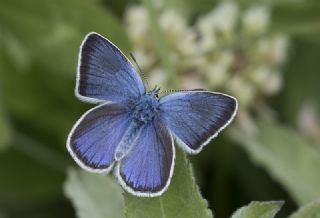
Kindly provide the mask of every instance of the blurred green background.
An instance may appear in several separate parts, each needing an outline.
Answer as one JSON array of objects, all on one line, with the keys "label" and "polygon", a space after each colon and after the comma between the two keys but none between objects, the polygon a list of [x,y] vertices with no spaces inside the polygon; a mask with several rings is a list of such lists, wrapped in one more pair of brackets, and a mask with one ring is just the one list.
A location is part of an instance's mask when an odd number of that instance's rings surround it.
[{"label": "blurred green background", "polygon": [[[107,37],[126,53],[140,49],[140,44],[136,43],[129,28],[141,28],[142,23],[130,23],[129,9],[134,5],[144,5],[146,1],[121,0],[117,1],[97,0],[0,0],[0,218],[29,217],[76,217],[74,208],[63,192],[63,186],[69,166],[76,167],[65,147],[67,135],[75,122],[91,105],[80,102],[74,95],[76,69],[79,46],[86,33],[94,31]],[[286,217],[299,207],[320,197],[320,93],[319,89],[320,73],[320,2],[316,0],[298,0],[258,1],[242,0],[237,2],[240,11],[262,4],[270,9],[270,17],[268,33],[285,35],[289,40],[289,45],[286,51],[286,60],[276,68],[281,72],[281,89],[270,96],[256,88],[248,90],[250,95],[257,93],[246,102],[246,106],[242,107],[240,102],[240,115],[235,124],[212,143],[198,155],[190,157],[201,193],[208,202],[216,217],[227,217],[238,208],[252,201],[285,200],[285,204],[278,217]],[[210,0],[188,1],[182,0],[154,1],[155,10],[164,11],[169,9],[180,16],[188,26],[192,26],[213,9],[219,7],[220,1]],[[195,66],[175,65],[182,62],[181,58],[186,57],[186,62],[193,57],[179,50],[177,61],[170,61],[176,75],[176,87],[169,77],[164,84],[173,88],[189,88],[187,81],[183,86],[184,69],[191,69]],[[244,88],[251,86],[247,79],[247,84],[230,91],[227,81],[216,89],[214,85],[204,85],[208,88],[229,93],[241,98]],[[174,48],[166,37],[162,37],[167,45],[165,51],[158,51],[156,46],[146,47],[148,51],[156,53],[169,52]],[[242,44],[245,51],[256,44],[242,43],[235,33],[231,41],[236,44]],[[235,75],[241,79],[245,73],[238,74],[232,71],[227,78]],[[190,82],[197,81],[197,74],[192,74]],[[197,70],[202,71],[201,62],[197,62]],[[226,20],[233,14],[225,13]],[[157,41],[160,37],[149,35]],[[155,62],[161,69],[163,63]],[[157,83],[157,77],[152,76],[153,80]],[[188,42],[183,48],[188,49]],[[251,134],[252,125],[255,133]]]}]

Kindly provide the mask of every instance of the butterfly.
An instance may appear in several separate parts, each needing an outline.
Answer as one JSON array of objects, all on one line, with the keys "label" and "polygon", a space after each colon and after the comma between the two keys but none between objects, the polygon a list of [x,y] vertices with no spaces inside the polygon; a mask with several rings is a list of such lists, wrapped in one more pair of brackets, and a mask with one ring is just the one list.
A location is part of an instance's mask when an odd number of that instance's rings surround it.
[{"label": "butterfly", "polygon": [[131,63],[124,55],[112,42],[95,32],[87,34],[80,47],[75,91],[75,95],[84,102],[99,104],[97,106],[89,110],[76,122],[68,136],[67,143],[67,148],[76,163],[85,170],[98,173],[109,173],[115,164],[114,174],[122,187],[128,192],[134,195],[151,197],[159,196],[167,190],[173,174],[175,155],[174,138],[183,150],[189,154],[196,154],[233,120],[237,110],[237,99],[225,94],[201,90],[179,91],[159,97],[159,88],[147,91],[141,78]]}]

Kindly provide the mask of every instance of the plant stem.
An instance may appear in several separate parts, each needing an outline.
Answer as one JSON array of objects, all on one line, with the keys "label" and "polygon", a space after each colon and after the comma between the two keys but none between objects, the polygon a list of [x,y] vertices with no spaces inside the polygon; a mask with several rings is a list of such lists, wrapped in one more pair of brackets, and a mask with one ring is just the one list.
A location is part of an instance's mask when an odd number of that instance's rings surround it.
[{"label": "plant stem", "polygon": [[169,57],[169,50],[166,43],[161,30],[158,20],[158,15],[156,10],[152,4],[151,0],[141,0],[141,1],[145,6],[148,10],[149,15],[150,19],[151,28],[155,39],[155,46],[158,53],[161,59],[161,61],[163,65],[166,69],[167,75],[168,73],[169,82],[173,89],[174,88],[178,88],[177,85],[177,80],[175,70],[173,65]]}]

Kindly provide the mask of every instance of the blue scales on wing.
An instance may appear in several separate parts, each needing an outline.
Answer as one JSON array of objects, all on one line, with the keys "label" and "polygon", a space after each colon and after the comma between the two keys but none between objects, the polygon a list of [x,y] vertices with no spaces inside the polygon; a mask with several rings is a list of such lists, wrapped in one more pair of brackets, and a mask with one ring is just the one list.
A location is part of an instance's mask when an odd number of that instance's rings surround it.
[{"label": "blue scales on wing", "polygon": [[116,146],[119,144],[131,121],[126,110],[123,106],[112,104],[102,104],[90,110],[82,116],[73,128],[68,139],[68,149],[80,166],[91,171],[109,171],[114,161],[114,157]]},{"label": "blue scales on wing", "polygon": [[121,183],[126,190],[137,195],[146,196],[156,196],[161,194],[168,186],[170,178],[172,174],[174,161],[174,148],[171,136],[167,128],[156,119],[142,127],[139,135],[135,141],[131,151],[120,161],[116,174]]},{"label": "blue scales on wing", "polygon": [[139,75],[128,60],[115,45],[114,45],[107,39],[96,33],[89,33],[84,40],[81,46],[80,51],[78,65],[78,74],[76,91],[76,95],[82,100],[95,103],[98,102],[111,101],[115,103],[127,103],[136,99],[145,93],[145,87]]},{"label": "blue scales on wing", "polygon": [[235,115],[237,108],[237,103],[236,99],[230,96],[218,93],[203,91],[182,91],[165,96],[160,99],[160,107],[161,119],[170,130],[178,141],[182,148],[189,153],[199,153],[202,147],[206,144],[220,132],[224,128],[228,125]]}]

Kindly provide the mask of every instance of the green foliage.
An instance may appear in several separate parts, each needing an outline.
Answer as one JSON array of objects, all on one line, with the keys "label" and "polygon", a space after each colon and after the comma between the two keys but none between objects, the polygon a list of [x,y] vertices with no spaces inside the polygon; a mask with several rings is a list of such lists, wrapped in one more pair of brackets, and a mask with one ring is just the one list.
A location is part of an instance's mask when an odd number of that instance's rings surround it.
[{"label": "green foliage", "polygon": [[[313,43],[309,41],[305,41],[301,40],[295,40],[293,45],[291,49],[292,53],[291,61],[287,66],[285,72],[285,78],[286,84],[284,88],[282,107],[283,112],[282,113],[286,120],[291,123],[295,124],[297,120],[297,117],[302,106],[306,103],[311,103],[315,105],[318,110],[318,115],[320,110],[320,92],[318,91],[320,76],[318,69],[320,69],[320,64],[319,60],[320,52],[320,45]],[[300,82],[303,81],[303,84]]]},{"label": "green foliage", "polygon": [[237,140],[242,142],[241,144],[247,151],[255,163],[260,165],[266,169],[271,174],[273,178],[280,182],[290,193],[293,198],[301,205],[302,205],[320,197],[320,176],[318,172],[320,164],[320,152],[314,145],[309,143],[295,131],[278,123],[274,123],[260,122],[258,126],[258,133],[254,138],[244,136],[246,135],[239,132],[234,132],[234,137],[237,137]]},{"label": "green foliage", "polygon": [[320,35],[320,2],[316,0],[311,0],[307,1],[299,1],[283,2],[279,1],[279,3],[275,5],[273,12],[273,27],[275,31],[278,31],[290,33],[293,36],[298,37],[305,40],[313,42],[320,43],[319,39]]},{"label": "green foliage", "polygon": [[167,191],[162,196],[153,198],[144,198],[132,196],[131,194],[126,193],[124,194],[125,204],[125,211],[127,218],[148,218],[153,217],[174,218],[191,218],[195,217],[200,218],[209,218],[213,216],[208,208],[207,201],[203,199],[195,182],[192,172],[192,167],[185,155],[180,149],[176,149],[176,163],[171,183]]},{"label": "green foliage", "polygon": [[119,185],[116,184],[114,180],[112,180],[110,176],[105,176],[97,174],[87,173],[82,170],[78,170],[70,169],[68,172],[68,177],[64,185],[64,190],[65,194],[72,202],[77,212],[78,218],[105,218],[109,217],[116,218],[124,218],[123,209],[123,202],[122,191]]},{"label": "green foliage", "polygon": [[[95,31],[109,38],[126,53],[130,50],[124,27],[118,17],[130,5],[131,1],[122,0],[120,4],[102,0],[95,1],[79,0],[1,0],[0,13],[0,123],[0,177],[0,217],[52,218],[57,217],[74,217],[70,202],[63,198],[61,187],[65,178],[65,170],[71,160],[65,148],[66,137],[73,123],[90,106],[79,102],[74,96],[74,86],[77,57],[80,44],[85,34],[90,31]],[[258,133],[255,137],[248,137],[240,132],[231,133],[253,160],[249,168],[267,173],[272,177],[262,176],[258,173],[253,175],[241,164],[244,158],[232,159],[240,155],[234,154],[228,156],[227,152],[217,152],[216,141],[212,143],[213,149],[206,149],[198,156],[202,165],[197,165],[196,175],[202,192],[214,210],[220,202],[228,215],[236,207],[252,200],[284,199],[289,213],[296,207],[295,202],[302,207],[289,218],[320,218],[319,200],[320,194],[320,180],[318,167],[320,163],[319,144],[314,144],[303,138],[300,133],[292,129],[296,124],[297,116],[303,104],[307,101],[311,101],[319,108],[320,98],[318,85],[319,81],[320,5],[319,0],[271,0],[267,2],[273,7],[272,28],[276,33],[284,31],[292,36],[291,58],[285,67],[284,92],[267,103],[277,111],[281,111],[279,118],[284,124],[260,122],[257,127]],[[170,188],[159,198],[139,198],[123,192],[110,178],[77,170],[70,170],[65,185],[66,194],[73,204],[79,218],[92,217],[166,217],[212,217],[208,204],[201,195],[193,176],[192,167],[184,153],[177,149],[176,165]],[[166,0],[165,5],[180,11],[191,24],[196,16],[200,16],[214,7],[218,1],[214,0],[202,0],[198,1],[186,0]],[[233,213],[232,218],[245,217],[272,217],[281,206],[276,202],[253,202]],[[166,53],[170,48],[166,46],[157,23],[156,7],[149,6],[152,1],[142,0],[150,9],[150,19],[154,35],[162,62],[168,73],[173,72],[174,67]],[[243,5],[259,4],[266,1],[240,0]],[[230,151],[234,144],[223,137],[219,137],[219,144],[230,144]],[[259,194],[251,190],[253,182],[259,190]],[[220,189],[223,182],[223,192],[215,191]],[[222,179],[215,175],[225,175]],[[242,178],[236,180],[230,177]],[[211,151],[219,155],[212,155]]]},{"label": "green foliage", "polygon": [[31,59],[46,67],[56,74],[60,73],[64,76],[74,76],[75,66],[77,58],[77,52],[81,41],[86,33],[92,31],[97,31],[102,34],[107,36],[116,43],[128,48],[127,40],[119,22],[109,13],[96,5],[84,0],[70,0],[66,1],[60,0],[56,1],[52,0],[40,0],[26,1],[22,2],[17,0],[6,0],[1,2],[0,15],[0,29],[6,42],[5,46],[10,52],[13,59],[19,63],[26,62]]},{"label": "green foliage", "polygon": [[272,201],[270,202],[252,202],[247,206],[245,206],[239,209],[233,214],[231,218],[274,218],[276,214],[280,209],[282,206],[284,202],[282,201]]},{"label": "green foliage", "polygon": [[302,207],[296,212],[289,217],[290,218],[320,218],[320,201],[318,200],[313,202],[312,202]]},{"label": "green foliage", "polygon": [[[66,136],[72,125],[88,106],[79,102],[74,96],[74,85],[76,73],[77,56],[80,44],[85,34],[92,30],[109,37],[125,51],[130,48],[122,25],[111,13],[96,3],[83,0],[44,0],[20,1],[2,0],[0,10],[0,147],[6,144],[13,145],[0,155],[0,169],[1,173],[0,186],[0,209],[12,217],[48,217],[72,217],[72,211],[70,206],[63,197],[61,188],[64,177],[64,169],[71,160],[67,153],[65,146]],[[62,158],[53,158],[50,151],[63,154]]]},{"label": "green foliage", "polygon": [[50,0],[42,1],[37,0],[22,2],[15,0],[11,1],[2,1],[0,9],[1,57],[1,70],[0,75],[3,100],[1,101],[6,107],[12,117],[28,124],[30,128],[50,135],[59,140],[59,144],[64,147],[66,133],[83,110],[74,96],[74,83],[76,72],[77,55],[81,41],[86,33],[90,31],[96,31],[110,38],[116,43],[120,44],[122,49],[126,51],[129,47],[124,31],[119,21],[110,13],[97,5],[84,0],[77,1],[71,0],[65,1],[61,0],[55,1]]},{"label": "green foliage", "polygon": [[3,111],[2,112],[1,104],[0,106],[0,152],[4,150],[9,144],[11,140],[12,135],[11,130],[11,125],[8,120]]},{"label": "green foliage", "polygon": [[[0,185],[0,203],[1,207],[5,207],[15,209],[18,211],[28,207],[34,207],[41,202],[50,202],[50,199],[54,199],[61,195],[61,184],[64,178],[63,174],[34,160],[12,149],[8,149],[7,151],[0,154],[0,170],[1,174]],[[16,135],[13,145],[18,146],[27,146],[25,141],[19,141]]]},{"label": "green foliage", "polygon": [[[269,202],[252,202],[247,206],[245,206],[239,209],[233,214],[231,218],[271,218],[275,217],[278,212],[281,208],[284,203],[283,201],[271,201]],[[287,218],[319,218],[320,216],[320,204],[319,200],[316,200],[304,206],[303,206],[297,211]]]}]

